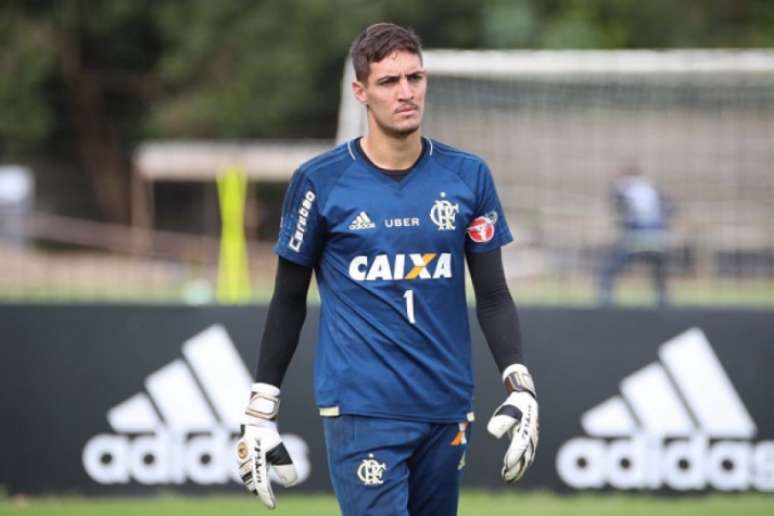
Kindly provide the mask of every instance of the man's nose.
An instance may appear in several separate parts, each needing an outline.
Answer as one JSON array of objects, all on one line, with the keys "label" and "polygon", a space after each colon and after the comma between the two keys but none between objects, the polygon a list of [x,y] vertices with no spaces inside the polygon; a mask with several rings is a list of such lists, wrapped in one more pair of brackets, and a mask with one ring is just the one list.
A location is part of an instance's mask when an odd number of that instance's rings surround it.
[{"label": "man's nose", "polygon": [[408,80],[405,76],[399,80],[399,92],[400,98],[405,99],[409,99],[413,97],[413,93]]}]

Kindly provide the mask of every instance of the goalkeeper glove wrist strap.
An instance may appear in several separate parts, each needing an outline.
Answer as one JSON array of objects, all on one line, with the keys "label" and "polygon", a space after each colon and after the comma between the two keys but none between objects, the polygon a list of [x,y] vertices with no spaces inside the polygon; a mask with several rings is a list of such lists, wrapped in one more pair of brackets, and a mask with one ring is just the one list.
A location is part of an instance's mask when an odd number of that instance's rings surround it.
[{"label": "goalkeeper glove wrist strap", "polygon": [[516,363],[509,366],[504,370],[502,376],[505,387],[509,395],[514,392],[527,392],[532,395],[532,397],[536,399],[536,392],[532,376],[524,365]]},{"label": "goalkeeper glove wrist strap", "polygon": [[249,402],[244,414],[249,418],[255,418],[272,421],[276,420],[278,414],[280,402],[279,396],[280,392],[279,388],[273,385],[264,383],[253,383]]}]

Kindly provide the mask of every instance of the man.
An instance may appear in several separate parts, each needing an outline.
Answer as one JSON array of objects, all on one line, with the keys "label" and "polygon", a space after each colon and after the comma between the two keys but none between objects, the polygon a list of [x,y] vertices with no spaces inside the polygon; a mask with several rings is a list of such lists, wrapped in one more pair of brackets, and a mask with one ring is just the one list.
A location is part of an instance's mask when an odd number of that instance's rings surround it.
[{"label": "man", "polygon": [[244,432],[238,446],[241,473],[247,487],[272,509],[276,503],[267,474],[270,465],[283,485],[291,485],[297,477],[276,428],[281,382],[296,346],[305,315],[307,289],[314,269],[321,296],[321,320],[315,372],[315,395],[323,421],[331,480],[344,516],[385,515],[456,515],[458,492],[472,413],[472,377],[463,262],[467,259],[477,299],[478,318],[510,394],[489,422],[488,430],[499,438],[507,434],[511,440],[501,473],[506,481],[518,480],[532,462],[537,444],[537,405],[532,380],[522,360],[518,317],[504,279],[500,247],[512,240],[488,169],[480,159],[424,137],[420,133],[427,82],[418,39],[412,31],[384,22],[367,28],[353,43],[351,53],[356,75],[352,92],[368,111],[368,135],[339,146],[301,166],[294,174],[285,197],[280,233],[275,249],[280,261],[260,352],[257,376],[244,419]]},{"label": "man", "polygon": [[630,263],[638,261],[646,263],[651,267],[652,278],[659,306],[665,307],[668,303],[667,272],[668,244],[668,220],[673,211],[671,205],[654,184],[641,174],[639,169],[633,165],[626,166],[613,184],[612,198],[619,234],[611,251],[605,258],[600,276],[599,303],[604,306],[611,305],[615,277]]}]

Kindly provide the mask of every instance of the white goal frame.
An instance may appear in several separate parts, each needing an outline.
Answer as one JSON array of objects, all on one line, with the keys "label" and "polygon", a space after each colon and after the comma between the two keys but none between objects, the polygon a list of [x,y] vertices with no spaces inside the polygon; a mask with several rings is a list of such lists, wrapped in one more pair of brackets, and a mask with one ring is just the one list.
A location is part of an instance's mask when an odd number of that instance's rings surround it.
[{"label": "white goal frame", "polygon": [[[635,85],[648,82],[680,83],[684,78],[699,78],[686,81],[697,84],[712,83],[734,85],[737,77],[753,78],[759,76],[766,85],[774,75],[774,49],[724,49],[634,50],[467,50],[432,49],[423,51],[424,65],[430,79],[428,97],[433,96],[433,81],[435,77],[448,77],[452,79],[522,79],[539,83],[581,83],[600,84],[607,78],[618,84]],[[587,257],[559,266],[546,264],[557,257],[557,250],[548,260],[541,246],[560,242],[581,253],[596,249],[613,238],[614,228],[609,216],[606,199],[597,188],[590,197],[576,196],[570,210],[557,211],[557,203],[544,201],[559,198],[570,198],[575,194],[569,190],[528,194],[531,205],[540,221],[532,235],[521,233],[518,246],[509,248],[509,253],[520,257],[524,265],[518,269],[537,276],[567,266],[567,270],[590,270]],[[774,205],[731,208],[713,205],[713,199],[695,198],[683,207],[682,221],[688,221],[676,231],[678,243],[692,246],[696,253],[700,275],[713,274],[712,256],[717,251],[756,250],[762,247],[774,249],[774,226],[768,227],[761,221],[769,216],[774,217]],[[347,60],[342,80],[338,127],[336,141],[340,143],[367,133],[366,109],[354,98],[351,85],[355,77],[351,60]],[[737,209],[742,221],[728,219],[706,231],[697,221],[704,212],[721,212],[728,209]],[[575,231],[567,222],[555,224],[550,221],[571,221],[580,204],[585,206],[586,225]],[[511,194],[508,183],[500,176],[498,185],[503,201]],[[764,152],[774,171],[774,140],[769,151]],[[774,178],[760,188],[774,191]],[[563,224],[567,228],[564,234],[556,230],[556,226]],[[735,171],[730,170],[727,175],[730,181],[734,179]],[[531,253],[535,260],[521,258]],[[774,124],[766,122],[765,126],[770,130]],[[565,260],[570,253],[560,256]],[[587,260],[578,266],[578,260]]]},{"label": "white goal frame", "polygon": [[[423,51],[423,63],[429,75],[461,77],[538,77],[559,79],[563,76],[590,76],[609,74],[635,77],[645,75],[672,74],[730,74],[742,72],[753,73],[757,72],[768,73],[774,72],[774,49],[743,50],[733,49],[702,50],[698,49],[662,50],[471,50],[432,49]],[[355,78],[351,58],[347,58],[343,76],[336,143],[340,143],[366,133],[365,110],[354,98],[351,85]]]}]

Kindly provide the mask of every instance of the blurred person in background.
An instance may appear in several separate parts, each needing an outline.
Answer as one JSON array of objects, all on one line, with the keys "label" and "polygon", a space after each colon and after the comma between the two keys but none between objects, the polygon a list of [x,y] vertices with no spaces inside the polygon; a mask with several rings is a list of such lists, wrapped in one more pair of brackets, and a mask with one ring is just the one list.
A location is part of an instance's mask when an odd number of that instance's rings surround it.
[{"label": "blurred person in background", "polygon": [[29,243],[28,229],[27,225],[34,205],[34,183],[32,171],[24,167],[15,165],[0,165],[0,245],[7,244],[17,247],[26,247]]},{"label": "blurred person in background", "polygon": [[602,264],[599,285],[599,303],[604,306],[608,306],[612,303],[614,282],[617,276],[631,263],[642,262],[650,266],[652,281],[656,292],[658,305],[663,307],[669,304],[667,277],[669,246],[668,222],[673,212],[672,204],[650,179],[644,176],[636,165],[627,165],[613,183],[611,195],[618,233],[617,238],[610,251],[605,256]]},{"label": "blurred person in background", "polygon": [[512,240],[488,167],[481,159],[423,136],[420,131],[427,83],[418,36],[408,29],[384,22],[369,27],[356,38],[350,51],[357,78],[352,85],[354,95],[367,109],[369,132],[305,163],[295,173],[286,192],[280,232],[275,248],[279,261],[274,290],[261,343],[257,373],[243,421],[243,432],[237,448],[240,472],[247,488],[272,509],[276,503],[269,479],[272,470],[283,485],[292,485],[298,476],[277,430],[281,383],[296,347],[306,312],[307,293],[313,270],[321,294],[321,315],[315,372],[315,397],[323,422],[330,476],[343,515],[447,516],[456,515],[459,489],[472,420],[473,379],[465,287],[465,260],[475,289],[478,319],[505,384],[507,400],[495,410],[487,428],[497,439],[507,435],[509,444],[500,473],[506,482],[518,481],[533,461],[538,438],[538,408],[532,379],[523,361],[517,312],[505,281],[500,248]]}]

